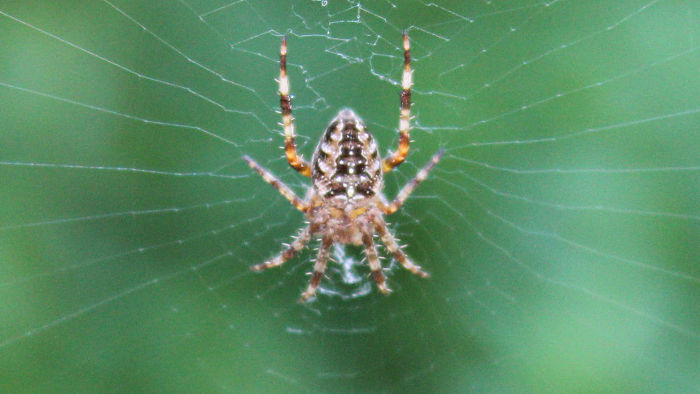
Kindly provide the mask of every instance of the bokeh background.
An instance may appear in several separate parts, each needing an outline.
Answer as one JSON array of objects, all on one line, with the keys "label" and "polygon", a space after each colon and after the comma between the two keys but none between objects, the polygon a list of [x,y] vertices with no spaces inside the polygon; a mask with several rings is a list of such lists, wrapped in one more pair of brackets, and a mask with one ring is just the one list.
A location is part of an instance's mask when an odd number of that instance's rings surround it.
[{"label": "bokeh background", "polygon": [[[0,347],[0,389],[4,391],[188,391],[643,392],[688,392],[700,390],[700,291],[699,250],[700,2],[667,0],[577,1],[290,1],[55,1],[7,0],[0,3]],[[280,36],[289,37],[289,65],[300,149],[308,158],[323,130],[339,108],[350,106],[365,119],[385,151],[396,145],[402,29],[411,36],[415,72],[413,145],[408,161],[386,179],[390,197],[441,147],[447,150],[442,162],[390,222],[411,256],[433,275],[425,281],[384,260],[394,293],[386,298],[376,291],[358,249],[338,247],[318,299],[304,306],[295,302],[307,282],[315,252],[308,250],[278,269],[255,275],[247,267],[275,255],[303,223],[303,216],[245,166],[243,153],[258,159],[302,195],[309,181],[289,169],[283,157],[275,83]]]}]

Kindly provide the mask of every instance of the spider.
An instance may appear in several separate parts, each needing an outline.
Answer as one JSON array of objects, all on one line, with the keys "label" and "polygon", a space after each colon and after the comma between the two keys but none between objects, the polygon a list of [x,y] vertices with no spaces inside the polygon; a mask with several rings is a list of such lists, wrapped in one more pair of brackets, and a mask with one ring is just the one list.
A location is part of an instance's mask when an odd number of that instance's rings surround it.
[{"label": "spider", "polygon": [[398,150],[383,161],[379,156],[377,144],[362,120],[350,109],[341,109],[328,126],[315,150],[310,164],[297,154],[289,84],[286,68],[287,45],[285,36],[282,40],[280,54],[279,94],[285,139],[285,153],[290,166],[303,175],[311,178],[313,183],[303,200],[270,172],[247,155],[242,157],[263,179],[274,187],[299,210],[305,214],[309,223],[300,232],[291,245],[271,260],[250,267],[254,272],[280,266],[305,247],[314,236],[320,237],[321,241],[310,282],[298,301],[304,302],[314,295],[324,274],[333,243],[363,245],[374,278],[380,291],[385,294],[392,292],[386,284],[374,240],[376,232],[395,259],[411,272],[422,277],[430,276],[420,266],[413,263],[402,250],[393,234],[389,230],[383,216],[396,212],[413,191],[427,176],[443,155],[444,150],[439,150],[425,166],[399,192],[395,199],[389,203],[383,193],[383,175],[405,161],[409,148],[409,139],[412,74],[410,63],[409,37],[403,33],[404,65],[401,85],[399,133]]}]

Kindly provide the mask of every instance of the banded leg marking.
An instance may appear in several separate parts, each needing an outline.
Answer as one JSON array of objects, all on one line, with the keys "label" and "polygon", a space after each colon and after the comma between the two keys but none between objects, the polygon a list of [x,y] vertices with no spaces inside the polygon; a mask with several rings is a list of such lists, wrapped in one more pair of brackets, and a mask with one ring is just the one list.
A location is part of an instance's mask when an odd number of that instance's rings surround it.
[{"label": "banded leg marking", "polygon": [[365,251],[369,264],[371,270],[374,278],[377,283],[379,289],[382,293],[387,294],[392,291],[387,287],[385,277],[382,270],[381,264],[379,260],[376,248],[371,234],[363,234],[363,242],[365,247]]},{"label": "banded leg marking", "polygon": [[272,185],[276,189],[296,207],[299,211],[305,212],[308,208],[307,204],[302,201],[291,189],[278,179],[269,171],[260,165],[254,160],[245,154],[243,158],[248,164],[253,169],[268,183]]},{"label": "banded leg marking", "polygon": [[279,87],[280,103],[283,125],[285,136],[285,153],[290,166],[305,176],[311,176],[311,167],[301,156],[297,154],[295,138],[295,132],[294,119],[292,115],[292,110],[290,94],[290,85],[286,69],[286,62],[287,48],[286,37],[283,37],[280,51],[280,68]]},{"label": "banded leg marking", "polygon": [[393,255],[396,260],[405,268],[411,272],[422,277],[426,278],[430,276],[427,272],[423,271],[419,265],[414,264],[402,250],[395,238],[388,228],[386,223],[381,219],[375,221],[377,231],[386,247]]},{"label": "banded leg marking", "polygon": [[388,172],[403,162],[406,158],[409,150],[410,140],[409,132],[410,126],[411,90],[412,83],[412,70],[410,64],[411,59],[410,54],[410,49],[409,38],[404,31],[403,36],[404,60],[404,67],[402,77],[401,107],[399,126],[399,139],[398,150],[395,152],[383,162],[383,172]]},{"label": "banded leg marking", "polygon": [[270,268],[280,266],[293,257],[298,252],[302,250],[307,245],[311,238],[312,233],[311,226],[306,226],[299,234],[289,247],[274,258],[263,263],[251,266],[250,269],[254,271],[261,271]]},{"label": "banded leg marking", "polygon": [[422,169],[418,172],[416,176],[407,183],[399,192],[394,200],[388,205],[383,206],[382,209],[386,215],[396,212],[415,189],[422,181],[426,179],[432,169],[440,160],[444,153],[444,149],[440,149]]},{"label": "banded leg marking", "polygon": [[319,249],[316,261],[314,265],[314,271],[308,286],[307,290],[303,292],[299,302],[304,302],[306,301],[315,294],[318,287],[324,274],[330,254],[330,250],[333,244],[332,238],[328,236],[323,238]]}]

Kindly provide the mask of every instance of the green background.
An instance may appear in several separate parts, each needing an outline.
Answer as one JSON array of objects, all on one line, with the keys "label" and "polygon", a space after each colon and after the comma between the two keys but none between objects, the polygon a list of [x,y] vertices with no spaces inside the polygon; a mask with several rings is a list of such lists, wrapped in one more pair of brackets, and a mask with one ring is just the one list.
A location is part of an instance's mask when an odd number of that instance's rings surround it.
[{"label": "green background", "polygon": [[[0,2],[0,391],[196,391],[687,392],[700,390],[700,292],[699,249],[700,3],[693,1],[384,1],[358,3],[343,1],[19,1]],[[351,107],[364,118],[386,152],[397,144],[401,30],[411,35],[415,72],[413,144],[407,163],[385,178],[390,197],[441,147],[446,157],[400,211],[388,218],[410,256],[433,275],[425,281],[384,260],[394,293],[387,298],[376,292],[355,248],[335,253],[348,269],[333,264],[318,299],[304,306],[295,303],[312,267],[313,251],[306,251],[281,268],[254,275],[247,267],[273,256],[303,223],[303,216],[245,165],[240,156],[250,154],[302,195],[309,181],[292,171],[283,159],[275,83],[280,36],[288,35],[290,72],[300,150],[309,157],[322,131],[340,107]]]}]

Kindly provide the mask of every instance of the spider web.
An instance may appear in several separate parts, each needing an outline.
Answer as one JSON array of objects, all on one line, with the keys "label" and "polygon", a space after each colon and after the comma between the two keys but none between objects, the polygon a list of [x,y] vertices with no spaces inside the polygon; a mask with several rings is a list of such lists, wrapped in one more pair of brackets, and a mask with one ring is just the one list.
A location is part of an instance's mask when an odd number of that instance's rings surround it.
[{"label": "spider web", "polygon": [[[662,0],[582,1],[305,1],[24,1],[0,4],[0,89],[3,127],[0,136],[0,388],[7,390],[76,391],[407,390],[424,391],[699,391],[700,315],[699,229],[700,9],[698,2]],[[309,181],[289,169],[283,157],[275,82],[280,37],[289,38],[289,69],[301,152],[308,158],[323,129],[338,110],[348,105],[364,118],[385,151],[396,146],[402,29],[411,35],[414,75],[412,150],[406,163],[387,177],[386,193],[392,197],[440,147],[447,149],[444,159],[399,212],[387,219],[413,259],[433,275],[424,281],[384,259],[393,295],[379,296],[356,247],[337,248],[317,300],[303,306],[294,302],[306,285],[315,253],[309,249],[278,269],[255,275],[247,267],[275,255],[303,223],[303,216],[245,165],[242,154],[253,156],[302,196]]]}]

